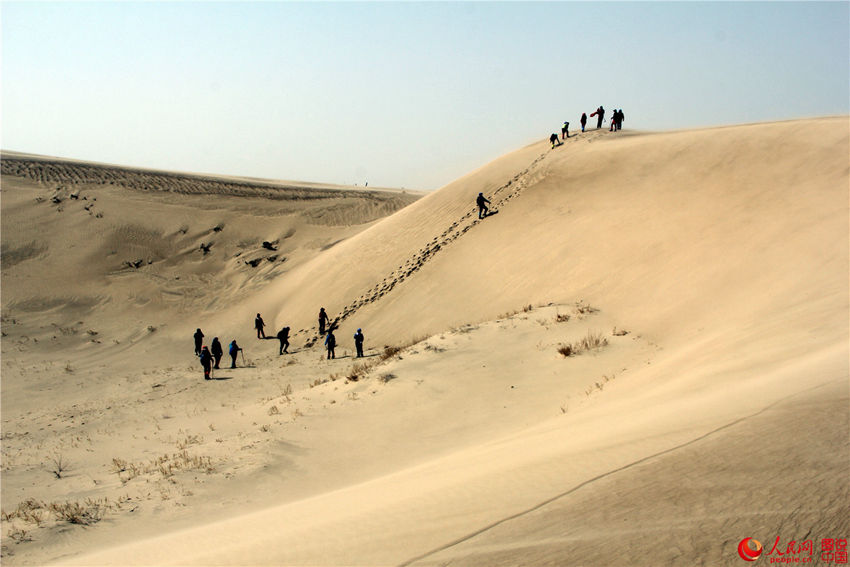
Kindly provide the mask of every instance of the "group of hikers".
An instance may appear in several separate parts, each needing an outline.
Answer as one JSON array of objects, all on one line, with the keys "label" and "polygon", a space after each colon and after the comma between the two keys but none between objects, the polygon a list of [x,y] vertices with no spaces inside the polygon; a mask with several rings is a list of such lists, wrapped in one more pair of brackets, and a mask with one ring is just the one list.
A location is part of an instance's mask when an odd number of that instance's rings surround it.
[{"label": "group of hikers", "polygon": [[[210,380],[212,369],[219,369],[220,362],[223,356],[223,349],[218,337],[214,337],[209,348],[203,344],[204,335],[199,327],[194,334],[195,355],[198,356],[203,367],[205,380]],[[228,351],[232,359],[231,368],[236,368],[236,364],[238,355],[243,349],[239,347],[235,339],[229,344]]]},{"label": "group of hikers", "polygon": [[[214,337],[210,347],[203,345],[204,334],[199,327],[194,334],[195,355],[199,357],[204,373],[204,380],[212,379],[211,374],[213,369],[219,369],[220,360],[223,356],[223,349],[218,337]],[[335,323],[328,324],[330,319],[322,306],[318,317],[319,335],[325,337],[324,344],[327,351],[327,359],[335,359],[336,338],[334,334]],[[276,335],[280,342],[279,355],[288,354],[290,327],[285,326]],[[363,347],[365,337],[361,328],[353,335],[357,358],[364,358]],[[234,339],[230,344],[228,350],[232,360],[231,368],[236,368],[237,358],[242,351],[244,364],[244,352]],[[254,324],[258,339],[267,339],[264,330],[266,326],[259,312],[256,316]]]},{"label": "group of hikers", "polygon": [[[610,126],[609,131],[619,131],[622,127],[622,123],[624,119],[624,114],[622,109],[614,109],[610,122]],[[600,105],[594,112],[590,114],[591,118],[597,116],[597,129],[601,129],[604,120],[605,112],[604,106]],[[565,121],[562,126],[561,131],[561,136],[560,141],[570,137],[569,132],[569,122]],[[585,132],[588,119],[588,115],[583,112],[580,119],[581,131]],[[553,148],[560,143],[557,134],[552,133],[549,139]]]}]

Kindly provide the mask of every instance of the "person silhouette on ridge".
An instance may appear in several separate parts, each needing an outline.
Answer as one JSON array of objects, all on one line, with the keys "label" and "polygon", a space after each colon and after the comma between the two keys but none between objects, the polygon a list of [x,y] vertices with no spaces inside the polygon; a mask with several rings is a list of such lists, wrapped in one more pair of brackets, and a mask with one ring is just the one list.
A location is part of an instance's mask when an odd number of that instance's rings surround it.
[{"label": "person silhouette on ridge", "polygon": [[562,140],[570,137],[568,129],[569,129],[569,122],[565,121],[563,125],[561,130],[561,134]]},{"label": "person silhouette on ridge", "polygon": [[585,132],[585,129],[587,121],[587,117],[586,113],[582,113],[581,120],[580,118],[581,130],[583,132]]},{"label": "person silhouette on ridge", "polygon": [[243,351],[238,345],[235,339],[229,344],[229,353],[231,357],[232,361],[231,368],[236,368],[236,362],[239,351]]}]

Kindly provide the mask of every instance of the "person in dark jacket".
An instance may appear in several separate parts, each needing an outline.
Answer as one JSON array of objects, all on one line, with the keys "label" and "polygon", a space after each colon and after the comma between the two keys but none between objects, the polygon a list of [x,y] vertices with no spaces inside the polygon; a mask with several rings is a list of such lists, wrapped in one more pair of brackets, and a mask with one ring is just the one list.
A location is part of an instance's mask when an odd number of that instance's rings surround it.
[{"label": "person in dark jacket", "polygon": [[585,129],[587,121],[587,117],[586,113],[583,113],[580,120],[581,127],[581,131],[585,133]]},{"label": "person in dark jacket", "polygon": [[212,342],[211,347],[211,354],[214,360],[214,368],[219,370],[220,361],[223,355],[223,349],[218,337],[215,337]]},{"label": "person in dark jacket", "polygon": [[243,351],[238,345],[235,339],[229,344],[229,353],[231,357],[232,361],[231,368],[236,368],[236,362],[239,351]]},{"label": "person in dark jacket", "polygon": [[210,380],[212,376],[210,376],[212,364],[212,356],[210,352],[206,346],[203,346],[200,356],[200,361],[203,367],[205,380]]},{"label": "person in dark jacket", "polygon": [[288,352],[289,340],[288,342],[290,327],[284,327],[278,332],[277,337],[280,342],[279,355],[281,355]]},{"label": "person in dark jacket", "polygon": [[557,134],[553,133],[550,136],[549,140],[551,143],[552,148],[554,148],[559,142]]},{"label": "person in dark jacket", "polygon": [[482,195],[484,194],[480,192],[476,199],[476,203],[479,209],[479,219],[486,217],[488,212],[488,207],[485,205],[491,202]]},{"label": "person in dark jacket", "polygon": [[569,138],[569,133],[568,128],[569,130],[569,122],[565,121],[563,125],[561,131],[562,129],[561,139]]},{"label": "person in dark jacket", "polygon": [[201,354],[202,346],[204,335],[199,327],[194,335],[195,356],[199,356]]},{"label": "person in dark jacket", "polygon": [[363,353],[363,348],[364,336],[361,329],[359,327],[354,336],[355,345],[356,349],[356,357],[360,358],[364,356]]},{"label": "person in dark jacket", "polygon": [[605,110],[601,104],[596,111],[589,116],[597,116],[597,129],[601,128],[604,118]]},{"label": "person in dark jacket", "polygon": [[318,317],[319,331],[320,336],[325,334],[325,326],[328,320],[328,317],[323,306],[320,310]]},{"label": "person in dark jacket", "polygon": [[265,325],[263,320],[260,314],[258,313],[255,319],[255,328],[257,332],[257,339],[265,339],[264,329]]},{"label": "person in dark jacket", "polygon": [[336,341],[335,337],[333,333],[333,329],[328,329],[326,338],[324,343],[327,349],[327,359],[335,358],[335,349]]}]

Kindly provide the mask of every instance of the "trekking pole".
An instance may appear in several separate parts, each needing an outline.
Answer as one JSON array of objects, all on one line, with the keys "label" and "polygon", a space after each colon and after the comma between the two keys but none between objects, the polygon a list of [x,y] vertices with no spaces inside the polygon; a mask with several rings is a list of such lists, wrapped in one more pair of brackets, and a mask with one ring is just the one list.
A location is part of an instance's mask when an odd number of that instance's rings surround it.
[{"label": "trekking pole", "polygon": [[240,349],[240,353],[242,354],[243,364],[245,366],[247,366],[245,362],[244,351],[244,349]]}]

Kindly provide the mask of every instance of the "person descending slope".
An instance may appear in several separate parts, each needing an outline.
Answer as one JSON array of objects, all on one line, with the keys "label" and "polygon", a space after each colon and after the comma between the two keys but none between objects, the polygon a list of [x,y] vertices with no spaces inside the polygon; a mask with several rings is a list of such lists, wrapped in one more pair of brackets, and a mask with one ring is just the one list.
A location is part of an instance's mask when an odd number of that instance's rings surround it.
[{"label": "person descending slope", "polygon": [[212,376],[210,376],[212,364],[212,356],[210,352],[206,346],[203,346],[202,351],[200,355],[200,361],[203,367],[205,380],[210,380]]},{"label": "person descending slope", "polygon": [[479,211],[479,219],[485,218],[487,215],[489,210],[487,205],[491,202],[482,195],[484,194],[480,192],[476,199],[476,203],[478,207]]},{"label": "person descending slope", "polygon": [[199,327],[193,337],[194,337],[194,341],[195,355],[198,356],[201,354],[202,345],[202,341],[204,337],[204,335]]},{"label": "person descending slope", "polygon": [[218,337],[215,337],[212,342],[211,347],[211,353],[214,359],[214,368],[219,370],[219,364],[221,359],[223,355],[223,349]]},{"label": "person descending slope", "polygon": [[355,345],[356,349],[356,357],[359,358],[363,357],[363,348],[364,336],[361,329],[359,327],[354,336]]}]

